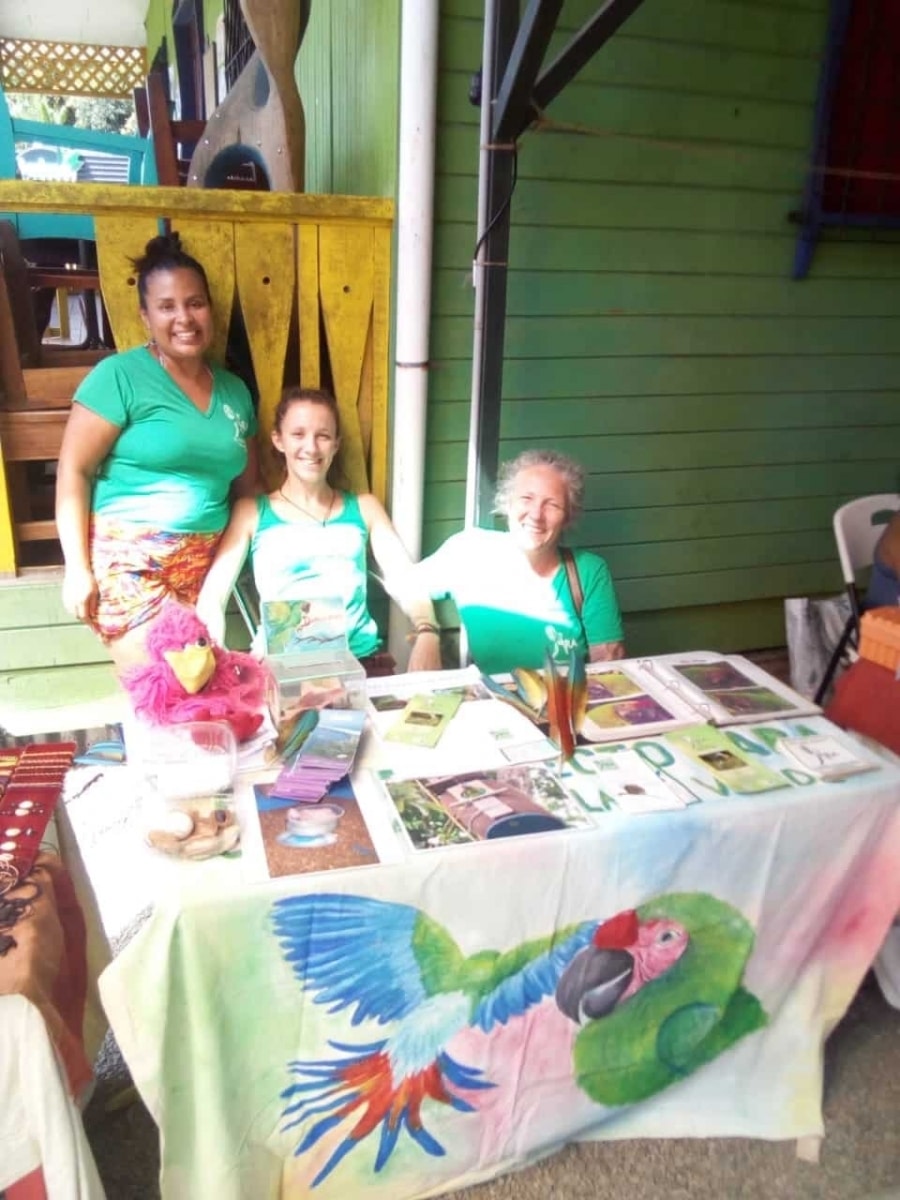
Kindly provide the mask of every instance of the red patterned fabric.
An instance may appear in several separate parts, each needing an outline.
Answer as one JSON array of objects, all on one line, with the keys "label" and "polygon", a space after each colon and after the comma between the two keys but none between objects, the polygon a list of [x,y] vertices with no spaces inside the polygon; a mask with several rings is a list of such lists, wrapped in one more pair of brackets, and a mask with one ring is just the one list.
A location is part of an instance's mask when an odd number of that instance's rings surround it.
[{"label": "red patterned fabric", "polygon": [[895,3],[857,3],[852,5],[833,100],[827,151],[827,166],[845,173],[827,174],[824,180],[824,208],[829,213],[900,215],[900,147],[894,130],[898,90],[896,50],[900,36],[900,6]]},{"label": "red patterned fabric", "polygon": [[6,1187],[5,1192],[5,1200],[48,1200],[42,1168],[38,1168]]},{"label": "red patterned fabric", "polygon": [[900,755],[900,684],[894,672],[885,667],[865,659],[860,659],[841,675],[836,684],[833,698],[826,709],[825,715],[839,726],[871,737],[896,753]]},{"label": "red patterned fabric", "polygon": [[31,883],[38,884],[41,890],[28,915],[19,920],[10,932],[17,944],[0,959],[0,994],[21,993],[40,1010],[63,1065],[71,1096],[77,1100],[92,1079],[92,1068],[86,1057],[83,1040],[83,1027],[87,987],[86,925],[69,873],[55,855],[46,853],[39,856],[35,867],[23,885],[9,893],[11,897],[31,895]]},{"label": "red patterned fabric", "polygon": [[221,533],[171,533],[149,529],[141,530],[101,516],[93,516],[90,528],[91,564],[100,588],[95,628],[105,642],[112,641],[157,615],[168,600],[173,599],[187,605],[194,605],[217,548]]}]

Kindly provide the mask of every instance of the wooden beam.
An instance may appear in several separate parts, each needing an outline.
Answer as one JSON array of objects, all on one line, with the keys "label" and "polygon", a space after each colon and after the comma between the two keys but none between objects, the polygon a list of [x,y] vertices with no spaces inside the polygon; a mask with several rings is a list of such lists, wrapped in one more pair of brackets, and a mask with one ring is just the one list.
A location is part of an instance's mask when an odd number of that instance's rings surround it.
[{"label": "wooden beam", "polygon": [[40,364],[41,347],[36,324],[28,266],[14,225],[9,220],[0,220],[0,270],[5,280],[6,298],[3,307],[9,306],[13,328],[11,334],[5,313],[0,315],[0,335],[4,340],[12,336],[10,346],[17,347],[18,358],[23,366],[36,366]]},{"label": "wooden beam", "polygon": [[0,268],[0,403],[7,407],[24,403],[25,395],[22,373],[18,363],[19,356],[16,329],[10,300],[3,270]]},{"label": "wooden beam", "polygon": [[519,27],[493,108],[492,141],[499,142],[514,140],[533,118],[532,91],[562,8],[562,0],[531,0]]},{"label": "wooden beam", "polygon": [[[29,368],[22,372],[25,388],[26,406],[38,406],[46,408],[69,408],[76,389],[98,360],[94,354],[93,361],[85,365],[72,365],[42,368]],[[75,355],[80,352],[67,352]]]},{"label": "wooden beam", "polygon": [[50,519],[46,520],[25,521],[17,523],[16,530],[19,541],[37,541],[54,540],[58,537],[56,522]]},{"label": "wooden beam", "polygon": [[237,190],[131,186],[104,184],[0,180],[0,211],[28,213],[46,212],[89,215],[110,214],[176,219],[183,215],[202,215],[208,218],[224,217],[237,222],[285,221],[391,223],[394,215],[394,201],[386,198],[267,192],[254,192],[251,204],[245,191]]},{"label": "wooden beam", "polygon": [[146,78],[146,99],[158,179],[161,186],[182,187],[187,177],[188,157],[179,155],[178,150],[184,145],[192,146],[203,136],[206,124],[202,119],[172,120],[169,109],[169,99],[166,93],[163,75],[153,70]]},{"label": "wooden beam", "polygon": [[60,409],[55,411],[36,411],[0,412],[0,444],[5,462],[9,463],[58,459],[63,434],[68,416],[67,410]]},{"label": "wooden beam", "polygon": [[534,87],[533,98],[538,109],[543,110],[555,98],[593,56],[613,35],[634,11],[641,6],[642,0],[608,0],[581,29],[538,79]]}]

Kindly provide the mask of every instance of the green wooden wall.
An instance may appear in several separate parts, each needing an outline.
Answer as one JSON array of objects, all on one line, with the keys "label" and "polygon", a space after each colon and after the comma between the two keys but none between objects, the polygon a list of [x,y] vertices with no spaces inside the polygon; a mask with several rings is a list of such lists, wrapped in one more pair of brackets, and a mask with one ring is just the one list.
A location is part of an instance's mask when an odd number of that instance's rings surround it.
[{"label": "green wooden wall", "polygon": [[[172,31],[172,5],[166,0],[149,0],[144,22],[146,30],[146,60],[149,67],[152,62],[164,38],[166,40],[169,62],[174,65],[174,43]],[[211,31],[207,28],[207,35]]]},{"label": "green wooden wall", "polygon": [[307,123],[306,187],[309,192],[327,194],[393,196],[396,185],[400,15],[400,0],[327,0],[313,0],[309,21],[297,60],[296,75]]},{"label": "green wooden wall", "polygon": [[[826,19],[827,0],[648,0],[548,110],[546,117],[594,132],[527,132],[520,141],[518,186],[514,195],[501,430],[503,459],[529,446],[550,445],[575,455],[590,471],[586,511],[573,539],[605,555],[617,582],[630,652],[643,653],[707,646],[735,650],[784,644],[782,597],[841,589],[830,519],[836,505],[861,493],[896,489],[900,480],[900,242],[892,235],[831,234],[822,240],[808,280],[790,281],[795,229],[788,216],[800,203]],[[470,284],[478,153],[478,113],[466,99],[470,75],[481,61],[482,15],[479,0],[450,0],[442,6],[433,331],[424,541],[429,551],[462,525],[469,406],[473,295]],[[595,0],[568,1],[560,24],[567,37],[597,10]]]},{"label": "green wooden wall", "polygon": [[[840,589],[830,521],[835,506],[856,495],[900,486],[900,242],[895,235],[829,234],[821,241],[807,280],[790,281],[795,229],[788,217],[801,200],[828,0],[648,0],[549,109],[547,117],[594,132],[527,132],[521,139],[513,218],[502,420],[503,458],[527,446],[552,445],[576,455],[590,471],[586,511],[574,539],[606,555],[617,581],[630,651],[638,654],[693,647],[748,649],[784,643],[782,597]],[[424,542],[429,551],[462,525],[470,383],[473,297],[470,278],[475,222],[479,115],[466,99],[470,77],[481,61],[482,0],[443,0],[441,12],[433,323]],[[296,68],[307,119],[307,185],[309,191],[391,195],[395,192],[400,0],[316,0]],[[596,11],[597,0],[565,0],[558,44]],[[148,53],[164,11],[162,0],[148,10]]]}]

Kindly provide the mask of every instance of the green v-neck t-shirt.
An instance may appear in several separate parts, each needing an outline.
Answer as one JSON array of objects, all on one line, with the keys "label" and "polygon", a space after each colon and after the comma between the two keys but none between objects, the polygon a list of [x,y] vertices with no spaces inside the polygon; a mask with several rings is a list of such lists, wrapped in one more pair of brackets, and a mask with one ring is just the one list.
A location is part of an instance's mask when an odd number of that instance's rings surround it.
[{"label": "green v-neck t-shirt", "polygon": [[97,473],[93,487],[92,512],[123,522],[176,533],[222,531],[229,517],[229,493],[232,481],[241,474],[247,464],[247,440],[256,432],[257,422],[250,394],[243,381],[222,367],[212,365],[213,387],[208,411],[202,413],[174,381],[144,345],[103,359],[80,384],[73,399],[122,430]]}]

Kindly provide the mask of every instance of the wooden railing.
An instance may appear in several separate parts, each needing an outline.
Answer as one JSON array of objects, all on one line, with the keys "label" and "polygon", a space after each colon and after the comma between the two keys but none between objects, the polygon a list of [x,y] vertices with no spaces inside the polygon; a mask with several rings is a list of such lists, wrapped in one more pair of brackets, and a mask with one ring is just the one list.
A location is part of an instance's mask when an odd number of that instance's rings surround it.
[{"label": "wooden railing", "polygon": [[[135,276],[130,262],[167,219],[181,235],[185,248],[206,267],[212,291],[216,332],[214,354],[223,355],[232,314],[239,308],[258,390],[264,472],[273,483],[277,470],[268,439],[274,410],[285,383],[331,387],[339,401],[343,430],[340,465],[347,487],[373,491],[384,501],[387,489],[387,411],[392,201],[381,199],[258,192],[0,181],[0,211],[88,214],[94,218],[103,299],[118,350],[142,343],[147,337],[140,319]],[[10,502],[0,497],[0,573],[15,573],[16,517]],[[34,404],[10,405],[8,385],[0,399],[0,437],[15,438],[15,411],[34,413]],[[0,346],[0,359],[9,358],[9,347]],[[5,362],[0,378],[8,377],[11,363]],[[0,467],[7,464],[0,441]]]}]

